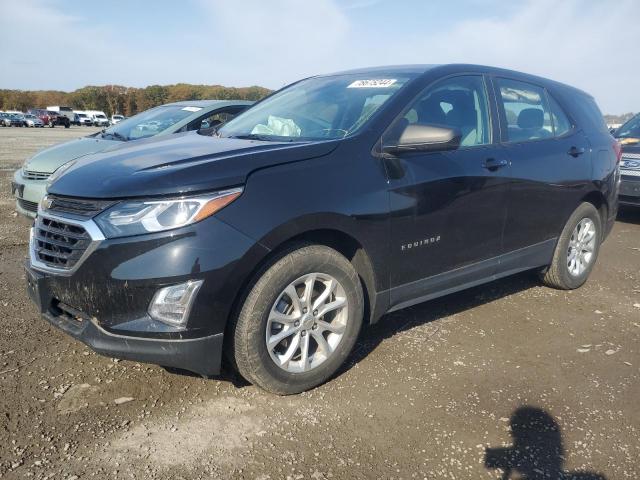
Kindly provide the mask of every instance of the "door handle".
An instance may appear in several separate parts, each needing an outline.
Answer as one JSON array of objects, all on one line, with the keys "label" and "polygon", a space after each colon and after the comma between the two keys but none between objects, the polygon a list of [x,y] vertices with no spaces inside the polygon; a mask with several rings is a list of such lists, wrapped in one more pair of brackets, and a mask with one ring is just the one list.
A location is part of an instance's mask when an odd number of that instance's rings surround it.
[{"label": "door handle", "polygon": [[572,146],[567,153],[571,156],[575,158],[585,153],[585,148],[581,147]]},{"label": "door handle", "polygon": [[490,171],[494,171],[498,170],[498,169],[509,165],[509,162],[505,159],[498,160],[493,158],[489,158],[482,163],[482,167]]}]

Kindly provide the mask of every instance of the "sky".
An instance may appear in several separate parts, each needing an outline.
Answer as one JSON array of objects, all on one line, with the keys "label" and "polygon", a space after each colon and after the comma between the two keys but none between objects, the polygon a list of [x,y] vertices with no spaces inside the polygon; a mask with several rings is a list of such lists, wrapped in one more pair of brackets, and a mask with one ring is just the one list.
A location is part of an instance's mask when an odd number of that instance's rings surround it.
[{"label": "sky", "polygon": [[640,112],[640,0],[445,0],[110,0],[106,2],[79,0],[0,0],[0,88],[73,90],[88,85],[114,84],[137,87],[155,84],[193,83],[278,88],[306,76],[368,66],[423,63],[473,63],[504,67],[544,76],[579,87],[593,95],[604,113]]}]

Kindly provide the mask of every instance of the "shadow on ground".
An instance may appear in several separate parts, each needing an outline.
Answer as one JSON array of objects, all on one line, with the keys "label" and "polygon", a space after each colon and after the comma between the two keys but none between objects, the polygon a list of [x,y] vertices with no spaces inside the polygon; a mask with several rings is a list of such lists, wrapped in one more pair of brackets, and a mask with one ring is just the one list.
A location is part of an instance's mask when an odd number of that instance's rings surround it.
[{"label": "shadow on ground", "polygon": [[369,355],[383,341],[409,329],[436,321],[441,319],[540,285],[539,281],[533,272],[526,272],[452,294],[383,316],[375,325],[365,328],[352,353],[345,365],[338,375],[349,369]]},{"label": "shadow on ground", "polygon": [[[539,281],[532,271],[519,274],[433,300],[383,316],[377,324],[364,328],[352,352],[345,363],[334,376],[339,376],[343,374],[374,351],[378,345],[386,339],[420,325],[427,324],[464,311],[540,285]],[[228,381],[238,388],[251,385],[223,362],[223,372],[214,378],[223,381]],[[197,377],[197,374],[183,370],[170,367],[164,367],[167,372],[180,375]]]},{"label": "shadow on ground", "polygon": [[625,207],[621,206],[619,209],[617,218],[616,220],[623,223],[636,224],[640,225],[640,207]]},{"label": "shadow on ground", "polygon": [[502,480],[514,478],[525,480],[606,480],[605,476],[591,472],[566,472],[563,468],[565,454],[560,427],[550,414],[541,409],[529,406],[523,406],[514,411],[510,419],[511,434],[513,439],[512,446],[504,448],[487,448],[485,454],[485,467],[490,470],[500,469],[503,473]]}]

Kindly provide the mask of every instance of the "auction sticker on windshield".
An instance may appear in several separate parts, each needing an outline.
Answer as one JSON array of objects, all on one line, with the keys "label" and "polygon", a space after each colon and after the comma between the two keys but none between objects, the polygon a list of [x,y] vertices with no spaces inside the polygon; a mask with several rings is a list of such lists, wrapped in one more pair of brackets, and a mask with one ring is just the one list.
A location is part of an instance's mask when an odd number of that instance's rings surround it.
[{"label": "auction sticker on windshield", "polygon": [[350,84],[347,88],[386,88],[392,86],[396,81],[396,79],[369,79],[365,80],[357,80]]},{"label": "auction sticker on windshield", "polygon": [[197,112],[203,109],[199,107],[188,106],[181,109],[184,111],[195,112]]}]

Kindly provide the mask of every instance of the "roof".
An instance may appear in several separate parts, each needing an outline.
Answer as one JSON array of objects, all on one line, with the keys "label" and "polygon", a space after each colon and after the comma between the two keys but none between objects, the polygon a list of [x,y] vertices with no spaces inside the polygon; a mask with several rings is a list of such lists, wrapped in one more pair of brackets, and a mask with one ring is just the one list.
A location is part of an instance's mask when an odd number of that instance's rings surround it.
[{"label": "roof", "polygon": [[411,74],[421,75],[433,71],[442,70],[448,74],[460,72],[471,71],[488,74],[513,76],[524,80],[529,79],[538,83],[543,83],[573,90],[587,96],[592,97],[589,93],[572,86],[546,78],[518,71],[495,67],[471,64],[414,64],[412,65],[401,65],[381,66],[362,68],[338,72],[331,74],[320,76],[343,75],[357,74],[364,75],[390,75]]},{"label": "roof", "polygon": [[162,105],[165,106],[169,105],[174,106],[187,106],[202,107],[202,108],[215,106],[222,107],[230,106],[235,105],[252,105],[255,101],[237,100],[190,100],[186,101],[175,102]]}]

